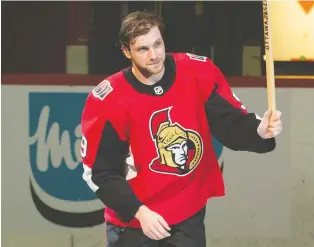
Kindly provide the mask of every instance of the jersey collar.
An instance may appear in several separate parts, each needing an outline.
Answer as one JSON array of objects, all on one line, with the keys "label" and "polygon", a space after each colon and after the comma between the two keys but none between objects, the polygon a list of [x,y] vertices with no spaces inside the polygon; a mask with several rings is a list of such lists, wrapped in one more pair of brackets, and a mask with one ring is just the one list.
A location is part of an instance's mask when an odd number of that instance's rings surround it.
[{"label": "jersey collar", "polygon": [[172,55],[168,54],[166,54],[165,63],[165,72],[163,76],[158,82],[153,85],[148,85],[144,84],[138,80],[135,76],[132,71],[132,66],[127,69],[123,71],[123,73],[126,78],[128,83],[138,92],[154,96],[162,96],[170,89],[174,82],[175,81],[176,69],[175,61]]}]

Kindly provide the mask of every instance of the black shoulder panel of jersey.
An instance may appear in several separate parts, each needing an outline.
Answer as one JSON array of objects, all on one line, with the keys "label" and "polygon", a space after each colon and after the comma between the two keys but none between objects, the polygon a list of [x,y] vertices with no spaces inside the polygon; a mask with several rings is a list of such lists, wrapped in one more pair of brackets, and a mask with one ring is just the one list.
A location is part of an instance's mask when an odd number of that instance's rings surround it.
[{"label": "black shoulder panel of jersey", "polygon": [[257,130],[260,120],[256,118],[256,114],[252,113],[245,114],[238,108],[233,107],[228,101],[216,92],[216,89],[214,89],[207,101],[205,105],[208,123],[209,123],[213,136],[229,149],[243,151],[247,151],[259,153],[265,153],[274,150],[276,145],[275,138],[265,139],[262,138],[258,135]]}]

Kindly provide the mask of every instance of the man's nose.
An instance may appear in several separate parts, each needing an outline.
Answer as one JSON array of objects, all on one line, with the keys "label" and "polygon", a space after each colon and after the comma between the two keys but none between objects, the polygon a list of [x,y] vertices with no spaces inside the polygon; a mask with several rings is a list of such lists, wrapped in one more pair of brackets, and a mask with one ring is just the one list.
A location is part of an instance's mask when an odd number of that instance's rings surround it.
[{"label": "man's nose", "polygon": [[152,47],[149,51],[149,58],[152,60],[156,59],[157,55],[156,57],[156,53],[154,49]]}]

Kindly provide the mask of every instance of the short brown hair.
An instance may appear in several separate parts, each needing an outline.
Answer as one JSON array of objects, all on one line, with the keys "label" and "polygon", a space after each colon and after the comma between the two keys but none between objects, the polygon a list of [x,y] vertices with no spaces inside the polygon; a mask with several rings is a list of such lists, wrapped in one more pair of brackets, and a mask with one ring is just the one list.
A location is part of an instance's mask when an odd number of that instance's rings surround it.
[{"label": "short brown hair", "polygon": [[129,14],[123,19],[120,30],[119,35],[119,42],[120,46],[125,46],[128,48],[131,41],[135,40],[139,36],[147,34],[153,26],[158,26],[159,29],[161,33],[163,33],[163,29],[164,27],[162,18],[153,12],[143,11],[137,11]]}]

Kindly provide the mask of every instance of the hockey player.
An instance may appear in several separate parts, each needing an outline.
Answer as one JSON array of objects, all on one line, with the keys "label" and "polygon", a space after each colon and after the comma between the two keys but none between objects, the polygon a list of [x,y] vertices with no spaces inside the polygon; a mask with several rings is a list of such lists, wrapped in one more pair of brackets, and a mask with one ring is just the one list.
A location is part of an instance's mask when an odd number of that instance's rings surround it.
[{"label": "hockey player", "polygon": [[212,135],[229,149],[261,153],[269,152],[275,149],[275,137],[282,131],[281,112],[268,110],[261,119],[253,113],[249,113],[232,91],[223,75],[210,59],[206,57],[183,53],[167,54],[162,34],[163,27],[161,18],[149,12],[135,12],[128,15],[122,22],[120,33],[121,51],[131,62],[131,66],[105,79],[89,94],[82,116],[82,141],[81,150],[84,166],[84,178],[88,184],[105,206],[105,219],[107,227],[107,235],[108,247],[151,247],[164,246],[187,247],[206,247],[204,219],[207,199],[225,195],[224,184],[212,143]]}]

